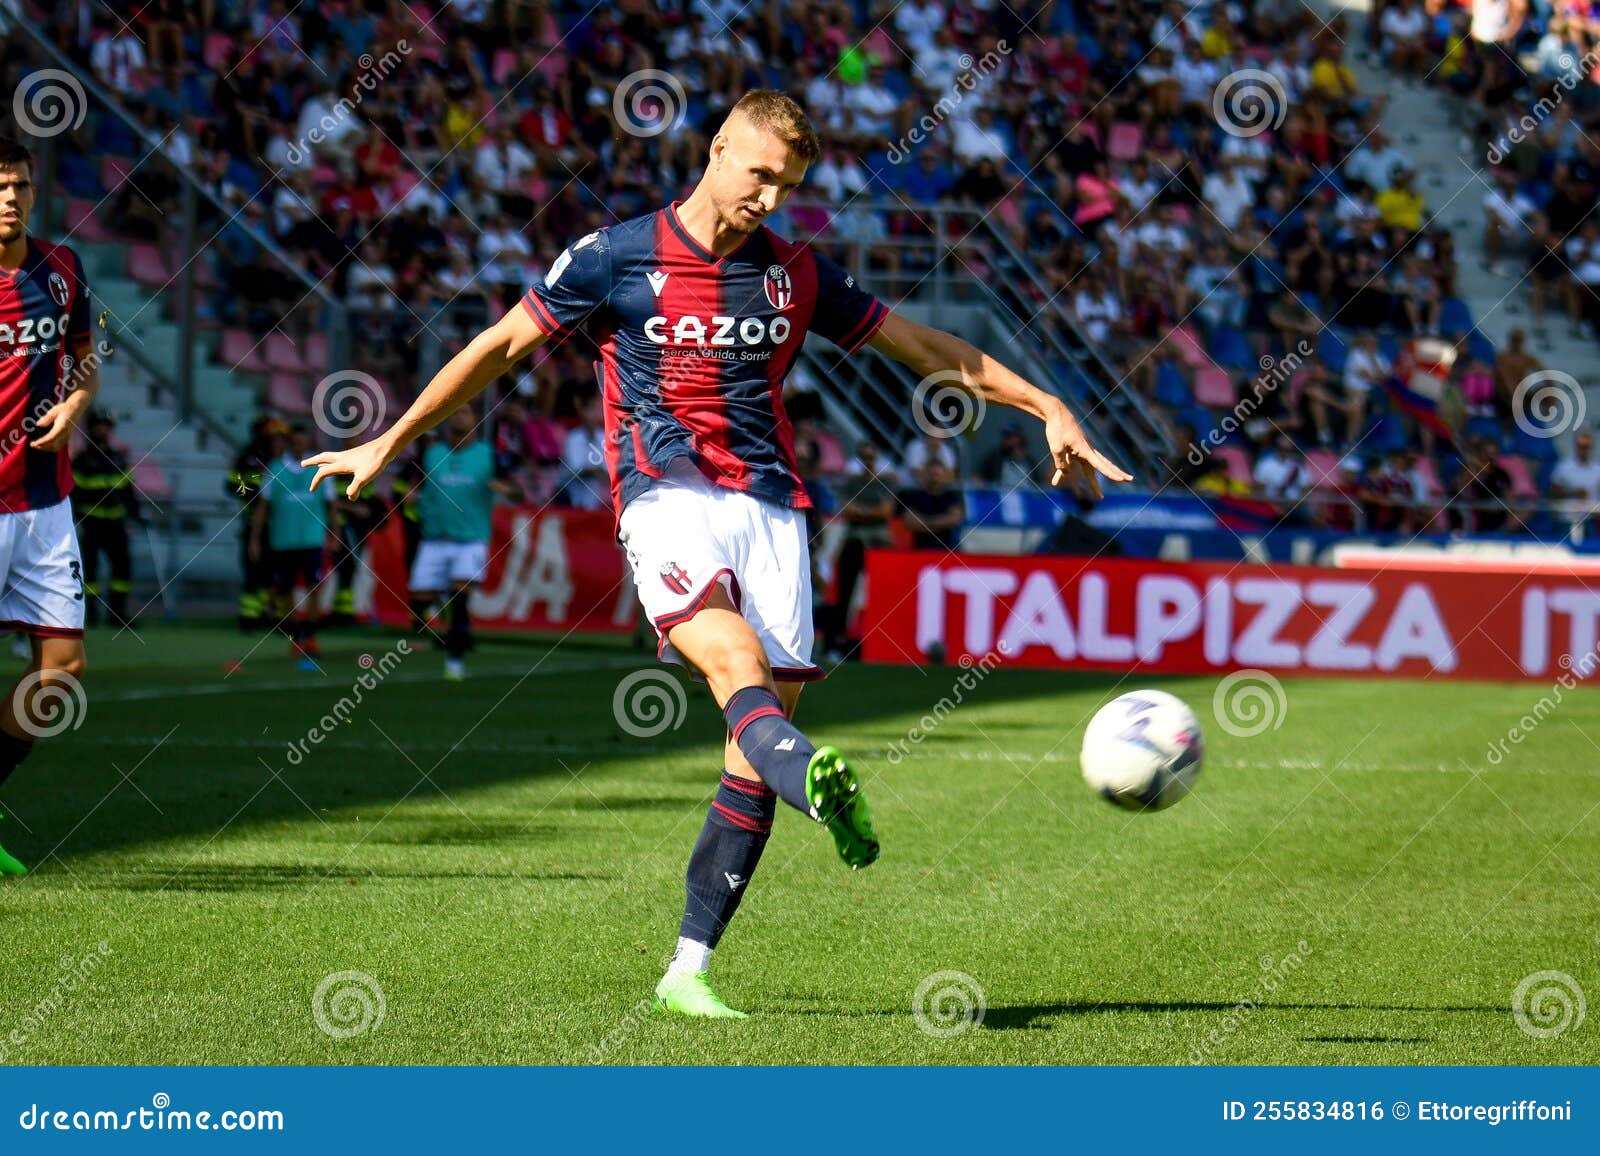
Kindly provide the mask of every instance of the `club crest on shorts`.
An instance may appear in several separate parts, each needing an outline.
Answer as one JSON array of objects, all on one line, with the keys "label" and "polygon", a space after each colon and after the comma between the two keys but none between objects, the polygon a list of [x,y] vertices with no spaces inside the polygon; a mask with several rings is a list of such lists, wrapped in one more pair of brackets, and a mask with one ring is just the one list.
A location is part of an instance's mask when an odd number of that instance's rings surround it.
[{"label": "club crest on shorts", "polygon": [[688,573],[674,561],[661,565],[660,574],[663,582],[668,589],[678,594],[686,594],[690,592],[690,585]]},{"label": "club crest on shorts", "polygon": [[52,298],[58,306],[66,307],[68,303],[70,294],[68,283],[62,275],[56,272],[51,272],[48,278],[48,288]]},{"label": "club crest on shorts", "polygon": [[780,265],[774,264],[767,269],[764,280],[765,297],[774,309],[783,310],[789,305],[792,299],[792,283],[787,270]]}]

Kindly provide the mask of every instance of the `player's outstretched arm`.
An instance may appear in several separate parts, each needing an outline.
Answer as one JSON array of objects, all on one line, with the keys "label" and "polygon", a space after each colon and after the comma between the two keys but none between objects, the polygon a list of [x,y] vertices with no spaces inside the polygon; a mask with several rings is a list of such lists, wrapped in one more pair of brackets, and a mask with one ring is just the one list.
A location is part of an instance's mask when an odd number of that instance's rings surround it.
[{"label": "player's outstretched arm", "polygon": [[548,336],[520,302],[443,366],[404,414],[382,435],[348,450],[323,452],[306,459],[301,465],[318,467],[309,487],[313,490],[326,479],[341,475],[351,476],[345,495],[353,500],[365,486],[376,478],[406,447],[474,397],[517,362],[538,348]]},{"label": "player's outstretched arm", "polygon": [[1058,485],[1073,475],[1085,483],[1097,498],[1101,495],[1098,474],[1112,481],[1130,481],[1132,476],[1089,445],[1074,416],[1058,398],[1037,388],[993,358],[952,334],[912,322],[892,310],[869,343],[877,351],[902,363],[924,378],[936,373],[949,374],[951,382],[985,400],[1027,412],[1044,422],[1054,468],[1051,484]]}]

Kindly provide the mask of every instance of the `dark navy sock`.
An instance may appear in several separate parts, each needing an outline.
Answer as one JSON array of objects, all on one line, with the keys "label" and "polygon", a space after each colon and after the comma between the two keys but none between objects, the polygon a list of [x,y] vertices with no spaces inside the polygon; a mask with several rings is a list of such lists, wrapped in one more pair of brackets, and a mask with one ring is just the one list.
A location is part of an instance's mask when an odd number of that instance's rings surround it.
[{"label": "dark navy sock", "polygon": [[735,692],[724,707],[725,718],[736,745],[761,778],[785,802],[811,817],[811,810],[805,791],[806,770],[815,747],[789,720],[777,695],[763,687],[748,687]]},{"label": "dark navy sock", "polygon": [[691,857],[687,874],[687,900],[679,936],[714,949],[745,895],[770,833],[777,801],[773,792],[761,783],[734,777],[724,771],[704,826]]},{"label": "dark navy sock", "polygon": [[468,606],[470,593],[464,589],[451,594],[447,602],[448,624],[445,642],[447,653],[451,658],[461,658],[472,648],[471,625]]},{"label": "dark navy sock", "polygon": [[25,739],[0,731],[0,784],[3,784],[32,751],[34,745],[33,741]]}]

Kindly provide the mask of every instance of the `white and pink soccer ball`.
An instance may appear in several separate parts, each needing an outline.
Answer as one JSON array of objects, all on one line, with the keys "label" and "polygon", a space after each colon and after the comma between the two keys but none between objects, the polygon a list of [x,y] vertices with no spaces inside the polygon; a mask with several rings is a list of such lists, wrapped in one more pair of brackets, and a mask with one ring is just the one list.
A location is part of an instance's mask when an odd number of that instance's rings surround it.
[{"label": "white and pink soccer ball", "polygon": [[1175,696],[1158,690],[1139,690],[1121,695],[1101,708],[1091,720],[1085,734],[1080,763],[1087,784],[1108,801],[1131,810],[1159,810],[1173,805],[1189,793],[1202,767],[1203,739],[1198,719],[1190,707]]}]

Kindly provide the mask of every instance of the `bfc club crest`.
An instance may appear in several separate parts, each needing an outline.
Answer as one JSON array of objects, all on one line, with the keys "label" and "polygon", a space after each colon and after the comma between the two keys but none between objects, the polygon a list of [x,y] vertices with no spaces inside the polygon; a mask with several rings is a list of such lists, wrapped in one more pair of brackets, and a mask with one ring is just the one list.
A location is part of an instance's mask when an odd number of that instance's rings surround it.
[{"label": "bfc club crest", "polygon": [[52,271],[48,278],[48,286],[51,297],[59,307],[67,307],[70,293],[68,284],[61,274]]},{"label": "bfc club crest", "polygon": [[670,562],[662,565],[660,572],[663,583],[671,590],[678,594],[686,594],[690,592],[690,586],[689,577],[686,571],[676,563]]},{"label": "bfc club crest", "polygon": [[765,294],[769,303],[775,310],[785,310],[792,300],[792,285],[789,273],[780,265],[773,264],[766,272],[764,283]]}]

